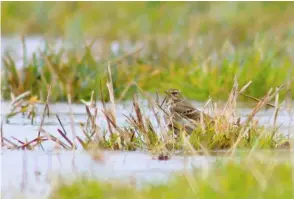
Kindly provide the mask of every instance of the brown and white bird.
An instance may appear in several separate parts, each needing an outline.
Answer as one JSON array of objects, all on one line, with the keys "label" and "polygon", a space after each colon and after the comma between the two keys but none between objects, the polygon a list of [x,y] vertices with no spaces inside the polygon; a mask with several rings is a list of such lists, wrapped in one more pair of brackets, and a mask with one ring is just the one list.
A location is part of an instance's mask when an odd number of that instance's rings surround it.
[{"label": "brown and white bird", "polygon": [[[185,126],[185,129],[189,131],[188,133],[193,131],[193,127],[196,128],[195,124],[199,123],[200,121],[201,115],[201,111],[200,111],[194,107],[191,103],[186,100],[178,89],[169,89],[164,92],[167,94],[166,99],[167,109],[171,118],[171,120],[173,124],[169,124],[169,126],[174,125],[174,123],[177,123]],[[203,113],[203,117],[204,121],[208,120],[212,121],[211,117]]]}]

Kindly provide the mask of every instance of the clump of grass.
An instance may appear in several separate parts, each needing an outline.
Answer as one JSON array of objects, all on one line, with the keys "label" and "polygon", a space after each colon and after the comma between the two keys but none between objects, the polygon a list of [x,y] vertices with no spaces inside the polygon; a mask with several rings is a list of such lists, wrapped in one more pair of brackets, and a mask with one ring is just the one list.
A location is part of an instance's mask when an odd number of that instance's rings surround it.
[{"label": "clump of grass", "polygon": [[37,96],[31,96],[30,90],[26,92],[22,93],[19,95],[15,97],[12,92],[11,98],[12,96],[12,101],[10,105],[10,111],[5,117],[7,123],[8,123],[10,118],[18,114],[21,114],[31,120],[31,124],[33,124],[36,116],[36,104],[41,103]]},{"label": "clump of grass", "polygon": [[233,159],[228,161],[224,160],[207,168],[196,168],[191,171],[180,173],[170,179],[167,183],[154,185],[145,183],[140,189],[131,184],[119,182],[113,182],[109,181],[105,182],[87,178],[81,178],[69,183],[60,182],[52,192],[50,198],[58,199],[75,198],[79,198],[83,199],[90,198],[147,198],[201,198],[199,199],[229,198],[294,198],[292,173],[293,171],[293,161],[291,164],[291,158],[287,157],[282,161],[274,155],[255,154],[248,158],[243,157],[239,160]]},{"label": "clump of grass", "polygon": [[[242,122],[236,112],[238,96],[248,88],[251,82],[248,83],[240,89],[236,79],[232,90],[226,103],[223,108],[215,108],[211,109],[212,122],[205,124],[202,117],[200,123],[193,124],[192,132],[187,133],[183,127],[176,137],[173,131],[167,129],[169,122],[165,119],[167,114],[164,109],[164,102],[160,102],[159,99],[154,99],[143,91],[141,93],[147,98],[154,120],[143,112],[136,95],[133,99],[133,109],[129,115],[125,115],[127,125],[121,128],[117,123],[114,92],[113,92],[111,71],[109,66],[109,75],[107,85],[109,98],[111,102],[106,104],[103,97],[105,94],[101,92],[102,106],[101,111],[107,124],[107,129],[103,129],[96,124],[98,114],[98,109],[94,100],[94,90],[91,94],[91,100],[88,102],[82,100],[85,106],[87,117],[86,122],[80,124],[84,137],[74,136],[73,138],[69,138],[63,127],[62,123],[57,115],[58,122],[60,123],[62,129],[57,129],[58,133],[63,137],[64,141],[59,139],[47,132],[40,126],[38,137],[27,143],[20,141],[21,145],[15,148],[24,148],[29,147],[31,149],[45,141],[54,141],[58,146],[68,150],[73,150],[77,147],[74,143],[78,141],[79,145],[86,150],[90,150],[94,148],[113,150],[147,150],[166,159],[170,156],[169,152],[195,152],[206,151],[225,150],[231,153],[238,149],[266,149],[289,148],[291,140],[287,139],[281,134],[277,134],[277,129],[269,129],[258,125],[254,117],[265,105],[275,106],[275,118],[277,117],[279,108],[278,94],[286,85],[279,86],[274,93],[272,89],[261,99],[256,99],[258,102],[249,115]],[[276,98],[276,105],[268,104],[273,98]],[[211,105],[212,100],[209,100],[206,106]],[[44,135],[40,137],[40,131]]]}]

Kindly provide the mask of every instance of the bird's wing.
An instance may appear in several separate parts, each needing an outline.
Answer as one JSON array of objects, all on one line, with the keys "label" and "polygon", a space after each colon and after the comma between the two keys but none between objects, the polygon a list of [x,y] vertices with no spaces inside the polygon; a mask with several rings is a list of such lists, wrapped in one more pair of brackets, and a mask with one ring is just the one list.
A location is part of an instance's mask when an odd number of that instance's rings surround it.
[{"label": "bird's wing", "polygon": [[[182,102],[177,103],[177,105],[173,107],[173,110],[179,114],[183,116],[191,119],[198,120],[200,119],[200,115],[201,111],[195,108],[193,105],[186,101],[182,101]],[[203,114],[204,118],[208,119],[212,119],[209,115]]]},{"label": "bird's wing", "polygon": [[176,103],[178,104],[173,108],[175,112],[182,114],[186,116],[192,115],[198,113],[200,113],[200,111],[198,110],[192,105],[188,102],[187,101],[183,101],[183,102]]}]

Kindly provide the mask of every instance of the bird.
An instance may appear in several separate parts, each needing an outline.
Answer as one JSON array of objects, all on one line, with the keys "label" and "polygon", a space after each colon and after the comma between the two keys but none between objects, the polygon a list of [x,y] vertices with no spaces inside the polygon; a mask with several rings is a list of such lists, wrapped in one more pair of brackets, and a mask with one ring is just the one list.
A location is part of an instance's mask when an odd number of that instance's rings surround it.
[{"label": "bird", "polygon": [[[165,90],[166,96],[166,102],[168,113],[170,117],[170,123],[168,124],[169,128],[179,131],[179,125],[183,125],[186,131],[187,130],[189,131],[186,133],[190,133],[196,128],[196,124],[200,122],[201,116],[201,111],[197,109],[189,102],[185,99],[181,92],[177,89],[171,88],[172,89]],[[203,114],[203,117],[204,121],[213,121],[212,117],[206,114]]]}]

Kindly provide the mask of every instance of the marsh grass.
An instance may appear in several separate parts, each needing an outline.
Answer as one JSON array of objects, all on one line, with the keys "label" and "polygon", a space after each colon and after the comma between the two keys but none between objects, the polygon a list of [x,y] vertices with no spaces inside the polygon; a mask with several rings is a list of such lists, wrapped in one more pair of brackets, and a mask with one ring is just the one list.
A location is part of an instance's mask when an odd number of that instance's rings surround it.
[{"label": "marsh grass", "polygon": [[31,120],[31,124],[33,124],[36,116],[36,104],[39,103],[41,102],[39,101],[37,96],[32,96],[30,92],[31,91],[28,91],[21,94],[16,97],[15,97],[12,92],[11,95],[12,100],[10,105],[11,105],[10,113],[7,114],[5,118],[7,123],[8,123],[9,119],[10,118],[18,114],[21,114]]},{"label": "marsh grass", "polygon": [[[4,99],[10,99],[10,93],[17,95],[29,90],[32,94],[40,96],[41,101],[46,99],[48,84],[52,86],[51,101],[67,101],[67,93],[70,92],[73,101],[77,101],[80,99],[89,99],[91,91],[95,88],[97,94],[101,82],[104,86],[108,78],[107,66],[109,61],[112,70],[113,80],[113,91],[116,98],[122,100],[131,98],[138,90],[136,85],[140,86],[143,90],[155,93],[157,91],[161,92],[169,88],[179,88],[187,98],[197,100],[206,100],[209,96],[215,99],[224,100],[234,81],[234,75],[238,74],[240,84],[245,84],[249,81],[253,82],[250,88],[246,91],[248,95],[259,98],[272,87],[276,87],[288,81],[289,85],[288,91],[280,93],[280,96],[283,100],[288,92],[293,99],[293,71],[290,56],[286,53],[282,55],[274,54],[270,53],[267,47],[257,46],[247,46],[236,50],[241,52],[219,54],[217,60],[212,61],[207,54],[209,60],[202,60],[195,58],[190,63],[175,62],[171,59],[167,62],[161,59],[165,51],[158,51],[158,63],[148,63],[143,60],[149,61],[148,54],[152,52],[147,43],[136,47],[126,50],[120,54],[114,56],[107,54],[103,59],[94,48],[88,45],[78,55],[70,50],[62,50],[55,52],[49,48],[43,51],[35,53],[32,59],[28,59],[20,68],[16,66],[16,60],[8,54],[3,56],[2,91],[2,95]],[[171,46],[170,51],[177,50],[177,46]],[[105,101],[109,100],[108,95],[104,95]],[[106,87],[103,87],[103,93],[107,93]],[[248,101],[245,96],[239,100]]]},{"label": "marsh grass", "polygon": [[[249,82],[240,89],[238,82],[236,77],[227,101],[222,108],[217,105],[210,98],[204,107],[202,113],[206,111],[206,107],[211,107],[209,114],[213,117],[213,122],[206,123],[201,113],[201,119],[199,123],[192,123],[193,129],[191,133],[187,133],[185,129],[180,127],[181,131],[177,135],[171,130],[167,128],[169,116],[165,110],[165,105],[164,101],[160,102],[159,97],[155,99],[138,87],[142,97],[148,101],[148,106],[153,116],[147,116],[142,109],[136,94],[133,98],[133,107],[129,114],[125,115],[125,120],[127,124],[121,127],[117,124],[115,97],[113,89],[112,75],[110,66],[108,67],[107,94],[110,101],[108,104],[104,100],[105,93],[101,90],[100,96],[102,100],[102,106],[100,110],[107,125],[107,129],[103,129],[96,124],[99,110],[94,99],[94,91],[91,92],[91,97],[90,101],[81,100],[85,105],[85,111],[87,118],[85,122],[79,123],[83,133],[82,137],[76,135],[74,131],[70,133],[74,136],[69,139],[69,134],[66,132],[60,119],[57,114],[56,116],[61,128],[56,129],[62,138],[58,138],[45,130],[42,126],[42,121],[38,133],[38,137],[30,141],[22,141],[12,138],[20,143],[17,144],[4,137],[2,144],[9,148],[33,149],[38,146],[43,142],[48,141],[54,142],[57,146],[67,150],[74,150],[80,146],[86,150],[98,149],[115,150],[139,150],[148,151],[158,156],[159,159],[163,158],[166,159],[173,153],[181,152],[194,154],[199,152],[208,154],[215,151],[224,150],[231,154],[240,149],[256,150],[257,149],[268,149],[291,148],[291,141],[286,136],[279,132],[274,119],[274,129],[270,129],[259,125],[254,116],[263,108],[270,105],[275,107],[274,117],[277,117],[280,105],[279,100],[279,94],[286,86],[282,85],[275,90],[270,89],[264,97],[257,100],[257,104],[242,122],[236,113],[238,96],[251,86],[251,82]],[[22,94],[14,100],[13,104],[21,99],[26,104],[25,97],[29,102],[31,96]],[[49,89],[42,119],[44,121],[47,110],[51,89]],[[275,106],[268,103],[275,98],[276,99]],[[8,113],[7,118],[11,117],[16,114]],[[72,124],[72,131],[75,128]]]},{"label": "marsh grass", "polygon": [[294,198],[293,187],[293,163],[290,157],[292,154],[284,154],[285,158],[280,159],[282,156],[261,154],[255,154],[249,157],[245,156],[219,161],[207,167],[195,168],[191,171],[181,172],[173,176],[165,183],[157,183],[151,184],[145,183],[138,188],[135,183],[129,183],[118,181],[99,181],[91,178],[81,177],[72,182],[59,182],[52,191],[50,198],[58,199],[73,198],[79,198],[83,199],[92,198],[168,198],[204,198],[202,199],[226,198],[230,199],[237,198],[247,199],[252,198]]},{"label": "marsh grass", "polygon": [[[246,84],[250,79],[253,83],[246,93],[259,99],[272,87],[276,87],[288,80],[290,96],[294,96],[293,78],[294,74],[292,45],[293,41],[293,8],[292,3],[258,2],[223,2],[219,3],[201,2],[169,2],[149,3],[139,2],[114,4],[110,2],[93,2],[89,3],[61,2],[56,3],[46,2],[27,2],[20,8],[32,14],[31,18],[23,18],[23,12],[17,12],[19,5],[14,2],[4,2],[2,7],[3,25],[2,32],[14,32],[21,33],[22,37],[24,55],[29,47],[25,45],[25,37],[31,33],[44,33],[46,47],[40,51],[36,51],[31,58],[23,56],[23,64],[20,69],[16,67],[17,58],[6,54],[3,59],[2,94],[5,99],[9,99],[11,92],[18,95],[28,90],[45,101],[48,83],[52,86],[51,101],[67,100],[68,88],[74,101],[89,99],[91,91],[96,88],[95,92],[98,93],[100,82],[105,86],[108,74],[107,63],[110,62],[113,76],[113,89],[116,99],[131,99],[134,93],[138,91],[136,84],[140,86],[143,90],[151,92],[162,91],[169,88],[180,88],[185,96],[191,99],[205,101],[209,96],[216,100],[225,100],[233,82],[235,73],[239,75],[239,84]],[[65,47],[57,51],[52,49],[52,35],[59,35]],[[115,53],[112,49],[115,41],[119,49]],[[280,98],[284,98],[287,92],[281,92]],[[12,26],[10,21],[14,21],[19,26]],[[113,11],[113,15],[109,16],[108,8]],[[104,94],[108,90],[103,86]],[[66,44],[73,48],[65,48]],[[109,100],[105,94],[105,101]],[[240,100],[247,100],[242,96]]]},{"label": "marsh grass", "polygon": [[[198,33],[200,36],[205,35],[209,31],[213,36],[218,34],[220,38],[232,38],[234,42],[243,41],[251,37],[256,32],[265,32],[270,31],[275,34],[284,34],[284,30],[289,26],[279,23],[282,21],[287,22],[291,22],[292,10],[293,12],[292,3],[262,2],[220,2],[216,3],[208,2],[125,2],[118,3],[106,2],[28,2],[20,6],[24,12],[19,12],[20,4],[13,2],[4,2],[2,6],[3,27],[1,31],[3,35],[15,32],[25,34],[32,34],[61,35],[69,39],[90,35],[109,40],[115,40],[119,38],[132,38],[137,39],[144,36],[152,37],[152,35],[164,37],[167,35],[182,36],[188,38]],[[13,24],[9,23],[11,21],[15,22]],[[107,12],[111,9],[111,13]]]}]

